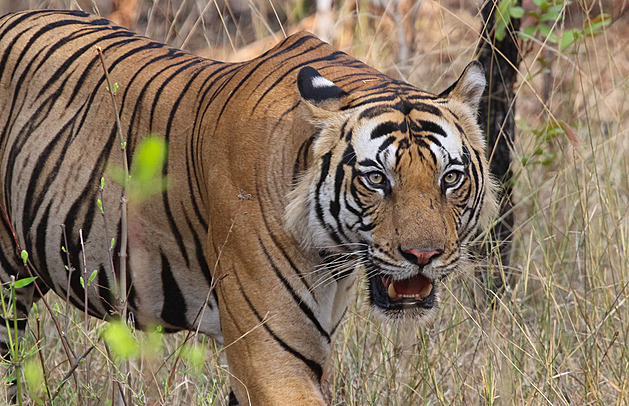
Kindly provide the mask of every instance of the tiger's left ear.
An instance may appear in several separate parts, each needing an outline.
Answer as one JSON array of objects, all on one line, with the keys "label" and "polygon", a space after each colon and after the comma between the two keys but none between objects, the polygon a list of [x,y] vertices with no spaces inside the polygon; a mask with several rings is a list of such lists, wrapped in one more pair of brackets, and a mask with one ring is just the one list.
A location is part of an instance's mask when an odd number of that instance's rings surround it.
[{"label": "tiger's left ear", "polygon": [[337,86],[331,81],[325,78],[315,69],[311,67],[305,67],[300,70],[297,79],[297,85],[302,99],[314,107],[333,112],[338,111],[348,103],[348,98],[349,94]]},{"label": "tiger's left ear", "polygon": [[458,100],[471,106],[475,110],[477,111],[486,86],[485,72],[481,63],[477,61],[473,61],[468,64],[464,71],[456,82],[438,96],[442,98],[453,98]]}]

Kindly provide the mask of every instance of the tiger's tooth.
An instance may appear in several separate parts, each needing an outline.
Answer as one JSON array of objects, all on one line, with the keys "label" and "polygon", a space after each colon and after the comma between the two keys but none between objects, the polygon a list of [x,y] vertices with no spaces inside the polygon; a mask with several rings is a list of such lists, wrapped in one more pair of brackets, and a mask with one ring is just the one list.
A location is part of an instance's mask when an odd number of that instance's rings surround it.
[{"label": "tiger's tooth", "polygon": [[419,294],[418,297],[422,300],[429,296],[433,288],[432,282],[431,284],[429,284],[425,287],[422,290]]},{"label": "tiger's tooth", "polygon": [[390,298],[393,299],[397,299],[399,295],[398,294],[395,289],[394,284],[395,283],[391,282],[388,287],[387,292]]}]

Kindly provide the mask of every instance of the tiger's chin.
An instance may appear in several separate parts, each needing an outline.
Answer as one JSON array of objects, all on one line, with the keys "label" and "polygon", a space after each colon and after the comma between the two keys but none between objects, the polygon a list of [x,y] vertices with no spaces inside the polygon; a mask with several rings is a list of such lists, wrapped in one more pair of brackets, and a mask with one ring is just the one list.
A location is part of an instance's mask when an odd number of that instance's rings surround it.
[{"label": "tiger's chin", "polygon": [[439,296],[438,281],[432,280],[420,272],[409,279],[399,280],[394,280],[389,276],[382,273],[372,273],[368,279],[368,287],[370,304],[375,314],[390,322],[412,322],[426,324],[430,323],[434,318],[439,304]]}]

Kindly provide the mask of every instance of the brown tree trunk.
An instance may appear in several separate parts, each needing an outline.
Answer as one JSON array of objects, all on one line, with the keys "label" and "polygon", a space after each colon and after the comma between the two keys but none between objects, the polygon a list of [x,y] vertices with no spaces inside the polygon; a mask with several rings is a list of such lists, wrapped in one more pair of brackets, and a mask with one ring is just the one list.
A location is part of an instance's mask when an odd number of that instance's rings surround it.
[{"label": "brown tree trunk", "polygon": [[[511,19],[503,39],[499,40],[495,37],[496,18],[501,18],[497,11],[499,0],[485,0],[481,12],[483,23],[480,42],[477,51],[478,59],[484,66],[488,83],[485,95],[481,103],[479,122],[486,136],[488,156],[492,173],[500,183],[500,192],[498,197],[500,202],[500,219],[491,231],[492,237],[501,251],[499,257],[502,263],[505,278],[499,273],[481,275],[487,287],[493,291],[499,290],[512,279],[509,270],[511,242],[514,223],[512,195],[512,187],[511,154],[515,131],[515,101],[513,88],[517,78],[516,70],[520,61],[520,45],[516,33],[520,25],[520,19]],[[517,0],[517,5],[521,5],[521,0]]]}]

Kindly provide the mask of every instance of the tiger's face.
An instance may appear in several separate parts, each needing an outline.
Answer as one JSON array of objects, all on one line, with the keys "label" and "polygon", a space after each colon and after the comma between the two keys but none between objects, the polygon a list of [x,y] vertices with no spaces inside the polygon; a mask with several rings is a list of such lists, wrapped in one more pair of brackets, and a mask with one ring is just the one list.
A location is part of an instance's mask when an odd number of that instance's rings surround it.
[{"label": "tiger's face", "polygon": [[[486,82],[480,65],[470,64],[458,82],[442,95],[431,95],[406,86],[388,92],[348,94],[315,72],[301,73],[299,79],[301,95],[307,102],[319,131],[312,142],[311,165],[292,194],[287,214],[287,223],[302,242],[318,251],[330,261],[333,273],[342,258],[364,266],[367,275],[370,303],[376,312],[392,320],[411,319],[426,321],[433,317],[440,298],[439,281],[460,268],[465,262],[464,245],[479,227],[485,226],[495,207],[492,184],[484,154],[485,145],[476,122],[476,109]],[[290,221],[298,202],[303,210],[301,227]],[[329,96],[312,100],[311,93]]]}]

